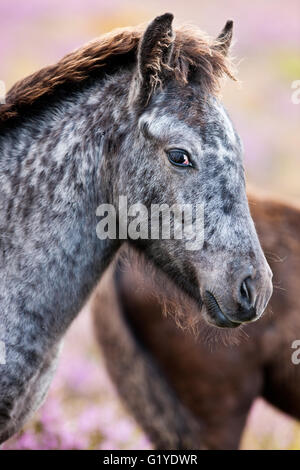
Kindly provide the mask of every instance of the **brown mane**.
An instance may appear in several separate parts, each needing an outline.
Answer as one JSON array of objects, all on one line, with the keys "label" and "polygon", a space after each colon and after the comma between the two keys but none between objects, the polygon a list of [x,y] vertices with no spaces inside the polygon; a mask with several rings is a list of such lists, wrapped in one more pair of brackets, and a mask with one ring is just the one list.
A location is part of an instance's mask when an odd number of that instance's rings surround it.
[{"label": "brown mane", "polygon": [[[23,112],[29,109],[40,100],[51,96],[65,84],[76,85],[89,78],[92,73],[99,71],[107,72],[112,65],[118,65],[118,63],[129,64],[134,62],[136,56],[137,46],[144,30],[144,25],[134,28],[118,29],[102,36],[67,55],[56,64],[48,66],[17,82],[6,95],[6,103],[0,106],[0,126],[16,118],[21,117]],[[205,89],[214,92],[218,91],[220,78],[225,74],[233,78],[230,61],[223,55],[221,46],[209,39],[196,28],[188,27],[176,28],[176,37],[174,47],[174,71],[177,79],[186,82],[190,67],[197,67],[201,72],[201,82]]]}]

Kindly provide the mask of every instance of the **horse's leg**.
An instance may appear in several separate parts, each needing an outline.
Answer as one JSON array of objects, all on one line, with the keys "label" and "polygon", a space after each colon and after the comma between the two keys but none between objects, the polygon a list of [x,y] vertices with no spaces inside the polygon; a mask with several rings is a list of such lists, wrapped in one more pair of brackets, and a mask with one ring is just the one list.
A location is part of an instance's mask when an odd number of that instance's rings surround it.
[{"label": "horse's leg", "polygon": [[246,421],[251,405],[245,409],[242,403],[242,397],[238,395],[236,404],[244,408],[243,411],[230,412],[227,417],[223,417],[219,420],[217,419],[218,407],[214,410],[211,410],[211,417],[215,419],[205,424],[207,425],[204,439],[205,445],[208,449],[215,450],[238,450],[240,446],[241,438],[245,427]]},{"label": "horse's leg", "polygon": [[127,324],[118,300],[113,277],[114,269],[112,266],[105,274],[91,302],[92,311],[94,318],[96,334],[103,351],[109,373],[116,386],[121,397],[138,422],[147,434],[155,448],[162,449],[192,449],[203,448],[200,437],[200,427],[192,415],[183,405],[167,382],[152,358],[144,349]]},{"label": "horse's leg", "polygon": [[52,381],[56,368],[61,347],[61,343],[57,343],[45,357],[42,363],[34,376],[27,385],[26,390],[18,404],[18,408],[14,408],[13,413],[11,413],[11,408],[9,400],[2,402],[2,406],[0,410],[0,424],[1,428],[0,443],[4,442],[12,436],[16,432],[20,430],[23,425],[30,417],[42,404],[46,396],[49,387]]}]

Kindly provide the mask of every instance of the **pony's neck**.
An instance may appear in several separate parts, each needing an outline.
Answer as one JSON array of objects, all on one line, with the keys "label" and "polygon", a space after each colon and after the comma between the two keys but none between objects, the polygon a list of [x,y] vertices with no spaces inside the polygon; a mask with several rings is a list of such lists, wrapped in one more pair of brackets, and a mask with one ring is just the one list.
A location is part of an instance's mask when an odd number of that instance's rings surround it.
[{"label": "pony's neck", "polygon": [[[0,253],[1,263],[5,270],[5,280],[0,292],[6,292],[6,307],[23,316],[25,310],[29,319],[38,312],[42,328],[46,328],[51,338],[63,333],[85,302],[117,248],[117,241],[99,240],[96,233],[97,218],[96,209],[101,202],[107,202],[111,182],[107,179],[103,161],[103,147],[107,128],[114,127],[113,116],[117,105],[114,97],[104,98],[110,84],[76,94],[69,100],[62,100],[39,117],[35,117],[23,126],[12,130],[0,139],[0,174],[5,175],[3,199],[5,207],[1,209],[1,235],[3,242]],[[12,285],[16,291],[13,299],[10,295]],[[101,95],[104,103],[101,108]]]}]

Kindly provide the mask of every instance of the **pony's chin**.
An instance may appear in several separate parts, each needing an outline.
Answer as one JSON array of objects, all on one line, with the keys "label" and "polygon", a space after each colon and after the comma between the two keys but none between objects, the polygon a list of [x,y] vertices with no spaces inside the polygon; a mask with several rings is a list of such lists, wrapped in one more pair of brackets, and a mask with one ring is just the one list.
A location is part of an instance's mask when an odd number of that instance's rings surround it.
[{"label": "pony's chin", "polygon": [[238,328],[241,324],[242,323],[238,323],[230,321],[222,312],[216,316],[214,314],[213,318],[204,308],[203,314],[205,321],[210,325],[217,328],[230,329]]},{"label": "pony's chin", "polygon": [[242,322],[234,322],[226,316],[227,315],[223,312],[214,296],[210,291],[206,291],[203,296],[203,314],[205,319],[209,324],[219,328],[236,328],[240,326]]},{"label": "pony's chin", "polygon": [[207,292],[202,296],[199,294],[194,295],[196,291],[200,292],[199,288],[191,292],[186,290],[185,291],[185,295],[190,298],[191,298],[198,312],[202,317],[206,324],[215,328],[232,329],[236,329],[243,323],[239,322],[235,322],[226,316],[219,306],[213,295]]}]

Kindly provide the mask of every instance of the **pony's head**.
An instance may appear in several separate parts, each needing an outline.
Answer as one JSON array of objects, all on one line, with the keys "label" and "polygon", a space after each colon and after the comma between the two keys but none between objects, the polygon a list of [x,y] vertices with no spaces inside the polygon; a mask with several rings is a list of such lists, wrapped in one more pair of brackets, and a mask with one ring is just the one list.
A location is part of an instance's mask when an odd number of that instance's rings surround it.
[{"label": "pony's head", "polygon": [[[227,55],[232,35],[232,22],[228,22],[217,39],[210,42],[201,35],[191,35],[188,29],[181,29],[174,33],[172,29],[172,14],[166,14],[155,19],[148,27],[139,41],[137,62],[132,73],[128,102],[130,118],[120,147],[119,178],[119,193],[128,195],[128,204],[141,203],[149,209],[148,213],[143,215],[150,223],[148,238],[136,240],[131,236],[132,242],[141,247],[148,257],[167,274],[199,304],[207,321],[220,327],[232,327],[258,319],[264,311],[272,292],[271,272],[261,248],[249,210],[246,194],[241,141],[227,113],[217,97],[216,92],[219,78],[224,74],[231,75]],[[164,239],[161,230],[159,235],[151,233],[153,218],[150,214],[152,204],[165,204],[177,211],[184,204],[194,208],[192,214],[180,213],[180,223],[184,226],[186,217],[190,217],[187,232],[180,238]],[[198,244],[189,245],[186,234],[192,231]],[[168,211],[161,216],[162,225],[166,216],[170,215]],[[171,220],[171,227],[176,227],[175,215]]]}]

